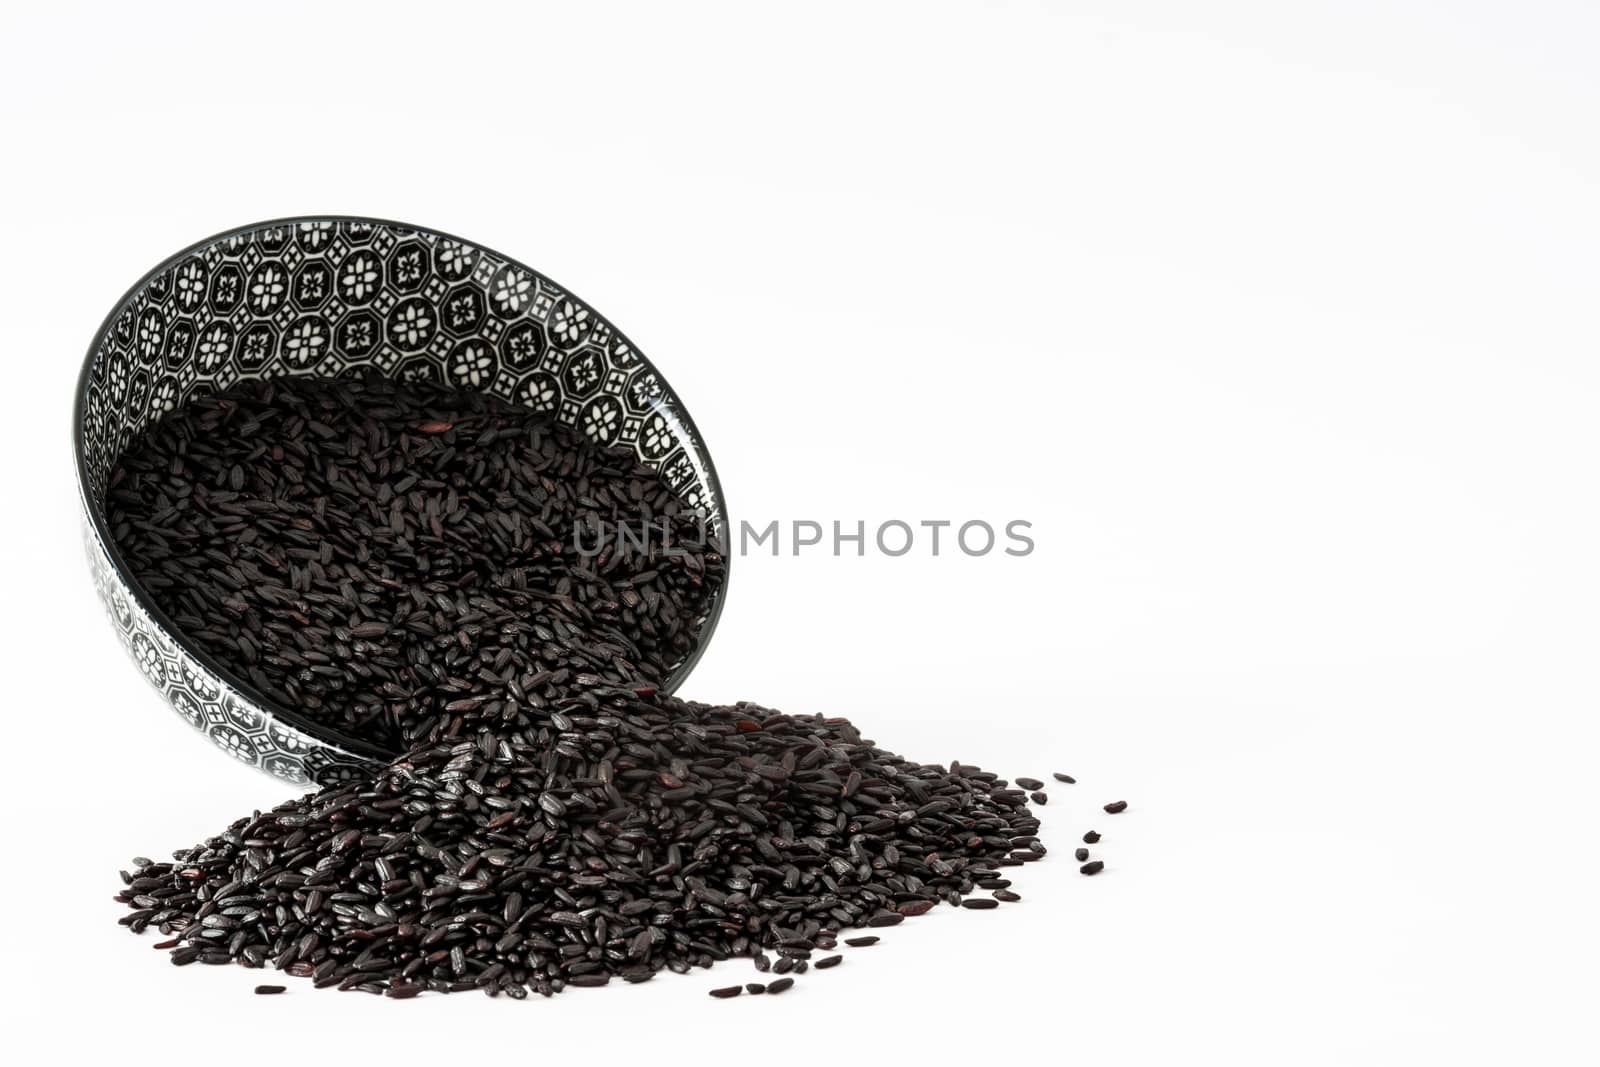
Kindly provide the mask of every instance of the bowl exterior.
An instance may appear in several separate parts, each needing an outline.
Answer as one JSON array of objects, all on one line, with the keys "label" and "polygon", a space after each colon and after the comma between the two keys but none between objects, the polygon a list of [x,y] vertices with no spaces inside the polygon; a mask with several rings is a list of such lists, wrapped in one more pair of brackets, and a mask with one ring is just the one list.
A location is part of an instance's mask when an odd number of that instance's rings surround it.
[{"label": "bowl exterior", "polygon": [[245,696],[177,644],[141,605],[113,562],[92,525],[84,523],[84,542],[96,592],[121,644],[146,679],[178,715],[234,759],[294,784],[329,784],[363,774],[375,761],[311,734]]},{"label": "bowl exterior", "polygon": [[[702,510],[711,534],[727,540],[727,518],[711,459],[681,402],[654,366],[606,319],[548,278],[498,253],[452,236],[399,223],[360,218],[320,217],[265,222],[216,236],[176,255],[145,276],[112,311],[89,349],[76,397],[75,446],[88,554],[97,589],[122,642],[145,676],[183,718],[235,758],[291,782],[327,782],[349,777],[381,755],[368,745],[335,735],[257,693],[252,685],[191,643],[133,582],[113,545],[102,502],[118,457],[147,427],[196,396],[222,391],[243,379],[376,373],[403,380],[421,379],[498,396],[575,428],[600,446],[629,448],[692,507]],[[696,651],[673,671],[663,688],[671,692],[685,677],[712,635],[727,582],[701,620]]]}]

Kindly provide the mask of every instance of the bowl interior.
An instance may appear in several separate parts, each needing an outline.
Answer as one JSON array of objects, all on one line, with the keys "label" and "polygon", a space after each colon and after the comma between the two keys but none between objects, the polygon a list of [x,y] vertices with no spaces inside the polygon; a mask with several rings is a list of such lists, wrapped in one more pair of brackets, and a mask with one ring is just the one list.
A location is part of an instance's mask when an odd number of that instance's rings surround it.
[{"label": "bowl interior", "polygon": [[[106,320],[89,351],[76,399],[75,443],[80,486],[92,533],[145,610],[191,655],[241,692],[317,735],[328,731],[269,701],[226,665],[215,662],[174,629],[127,572],[109,536],[103,502],[107,480],[121,454],[143,429],[195,396],[221,391],[243,379],[296,375],[327,376],[370,371],[405,380],[425,379],[491,394],[547,414],[600,444],[630,448],[690,505],[704,512],[710,530],[726,543],[727,521],[715,471],[691,419],[661,374],[604,317],[547,278],[497,253],[449,235],[378,219],[319,217],[268,222],[216,236],[170,258],[134,287]],[[714,627],[723,597],[720,593],[699,623],[698,651],[675,668],[666,685],[674,688],[689,671]]]}]

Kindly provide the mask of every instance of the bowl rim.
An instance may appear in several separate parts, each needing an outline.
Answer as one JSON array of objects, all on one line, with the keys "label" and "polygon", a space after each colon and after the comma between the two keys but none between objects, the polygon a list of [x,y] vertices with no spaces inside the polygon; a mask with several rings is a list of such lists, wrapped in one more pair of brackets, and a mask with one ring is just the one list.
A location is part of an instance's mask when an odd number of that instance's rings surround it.
[{"label": "bowl rim", "polygon": [[97,354],[121,315],[153,280],[204,249],[237,237],[275,227],[292,227],[309,223],[353,223],[426,234],[472,247],[532,275],[536,280],[580,302],[635,354],[643,368],[655,375],[665,393],[674,398],[674,414],[681,422],[704,468],[716,504],[710,515],[720,521],[724,561],[723,579],[710,604],[700,636],[688,657],[663,681],[662,692],[673,693],[699,661],[717,627],[726,601],[732,558],[732,534],[726,498],[708,446],[677,390],[643,351],[611,321],[577,293],[517,259],[487,245],[434,228],[380,217],[337,214],[314,214],[273,218],[227,229],[190,244],[152,267],[118,298],[91,339],[74,387],[72,423],[74,466],[80,504],[86,520],[119,582],[129,590],[139,607],[182,652],[261,711],[350,756],[387,763],[398,755],[319,723],[263,693],[255,685],[191,641],[136,580],[113,541],[101,511],[90,499],[85,434],[88,389]]}]

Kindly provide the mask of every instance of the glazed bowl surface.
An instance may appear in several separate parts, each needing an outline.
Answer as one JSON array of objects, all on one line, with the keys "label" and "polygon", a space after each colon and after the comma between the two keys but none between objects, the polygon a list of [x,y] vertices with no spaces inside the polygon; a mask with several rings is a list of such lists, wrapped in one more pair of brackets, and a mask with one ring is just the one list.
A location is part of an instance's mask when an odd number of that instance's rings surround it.
[{"label": "glazed bowl surface", "polygon": [[[538,272],[479,244],[409,224],[359,217],[315,216],[263,222],[218,234],[166,259],[130,289],[109,314],[89,347],[74,399],[74,446],[86,548],[98,594],[119,638],[143,675],[183,719],[236,759],[292,783],[328,783],[360,774],[388,755],[369,743],[337,733],[273,699],[183,635],[131,575],[111,538],[103,503],[107,482],[121,455],[142,431],[195,397],[221,391],[244,379],[373,373],[404,380],[424,379],[494,396],[545,413],[601,445],[629,448],[704,517],[710,534],[726,542],[728,526],[723,497],[710,456],[676,392],[630,341],[593,308]],[[700,620],[695,651],[674,668],[663,688],[671,692],[688,675],[714,631],[726,592],[726,579]]]}]

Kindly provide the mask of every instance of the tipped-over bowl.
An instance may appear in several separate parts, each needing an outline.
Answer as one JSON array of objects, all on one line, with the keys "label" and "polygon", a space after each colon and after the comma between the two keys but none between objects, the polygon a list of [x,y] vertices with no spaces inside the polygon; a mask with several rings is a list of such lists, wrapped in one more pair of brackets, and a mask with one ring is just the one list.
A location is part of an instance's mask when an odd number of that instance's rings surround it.
[{"label": "tipped-over bowl", "polygon": [[[525,405],[577,429],[599,445],[629,447],[691,506],[703,510],[710,533],[727,539],[727,517],[712,460],[683,404],[656,368],[605,318],[549,278],[484,246],[425,228],[375,219],[326,216],[268,221],[218,234],[170,257],[135,284],[113,309],[90,344],[75,395],[75,457],[89,559],[97,591],[123,644],[143,674],[178,714],[231,756],[277,777],[297,783],[326,783],[362,773],[389,754],[359,739],[342,735],[273,699],[181,633],[128,571],[109,533],[104,502],[107,480],[123,452],[144,429],[196,396],[222,391],[242,379],[377,372],[398,379],[423,378]],[[673,669],[663,688],[670,692],[687,675],[715,629],[726,582],[699,620],[695,651]]]}]

